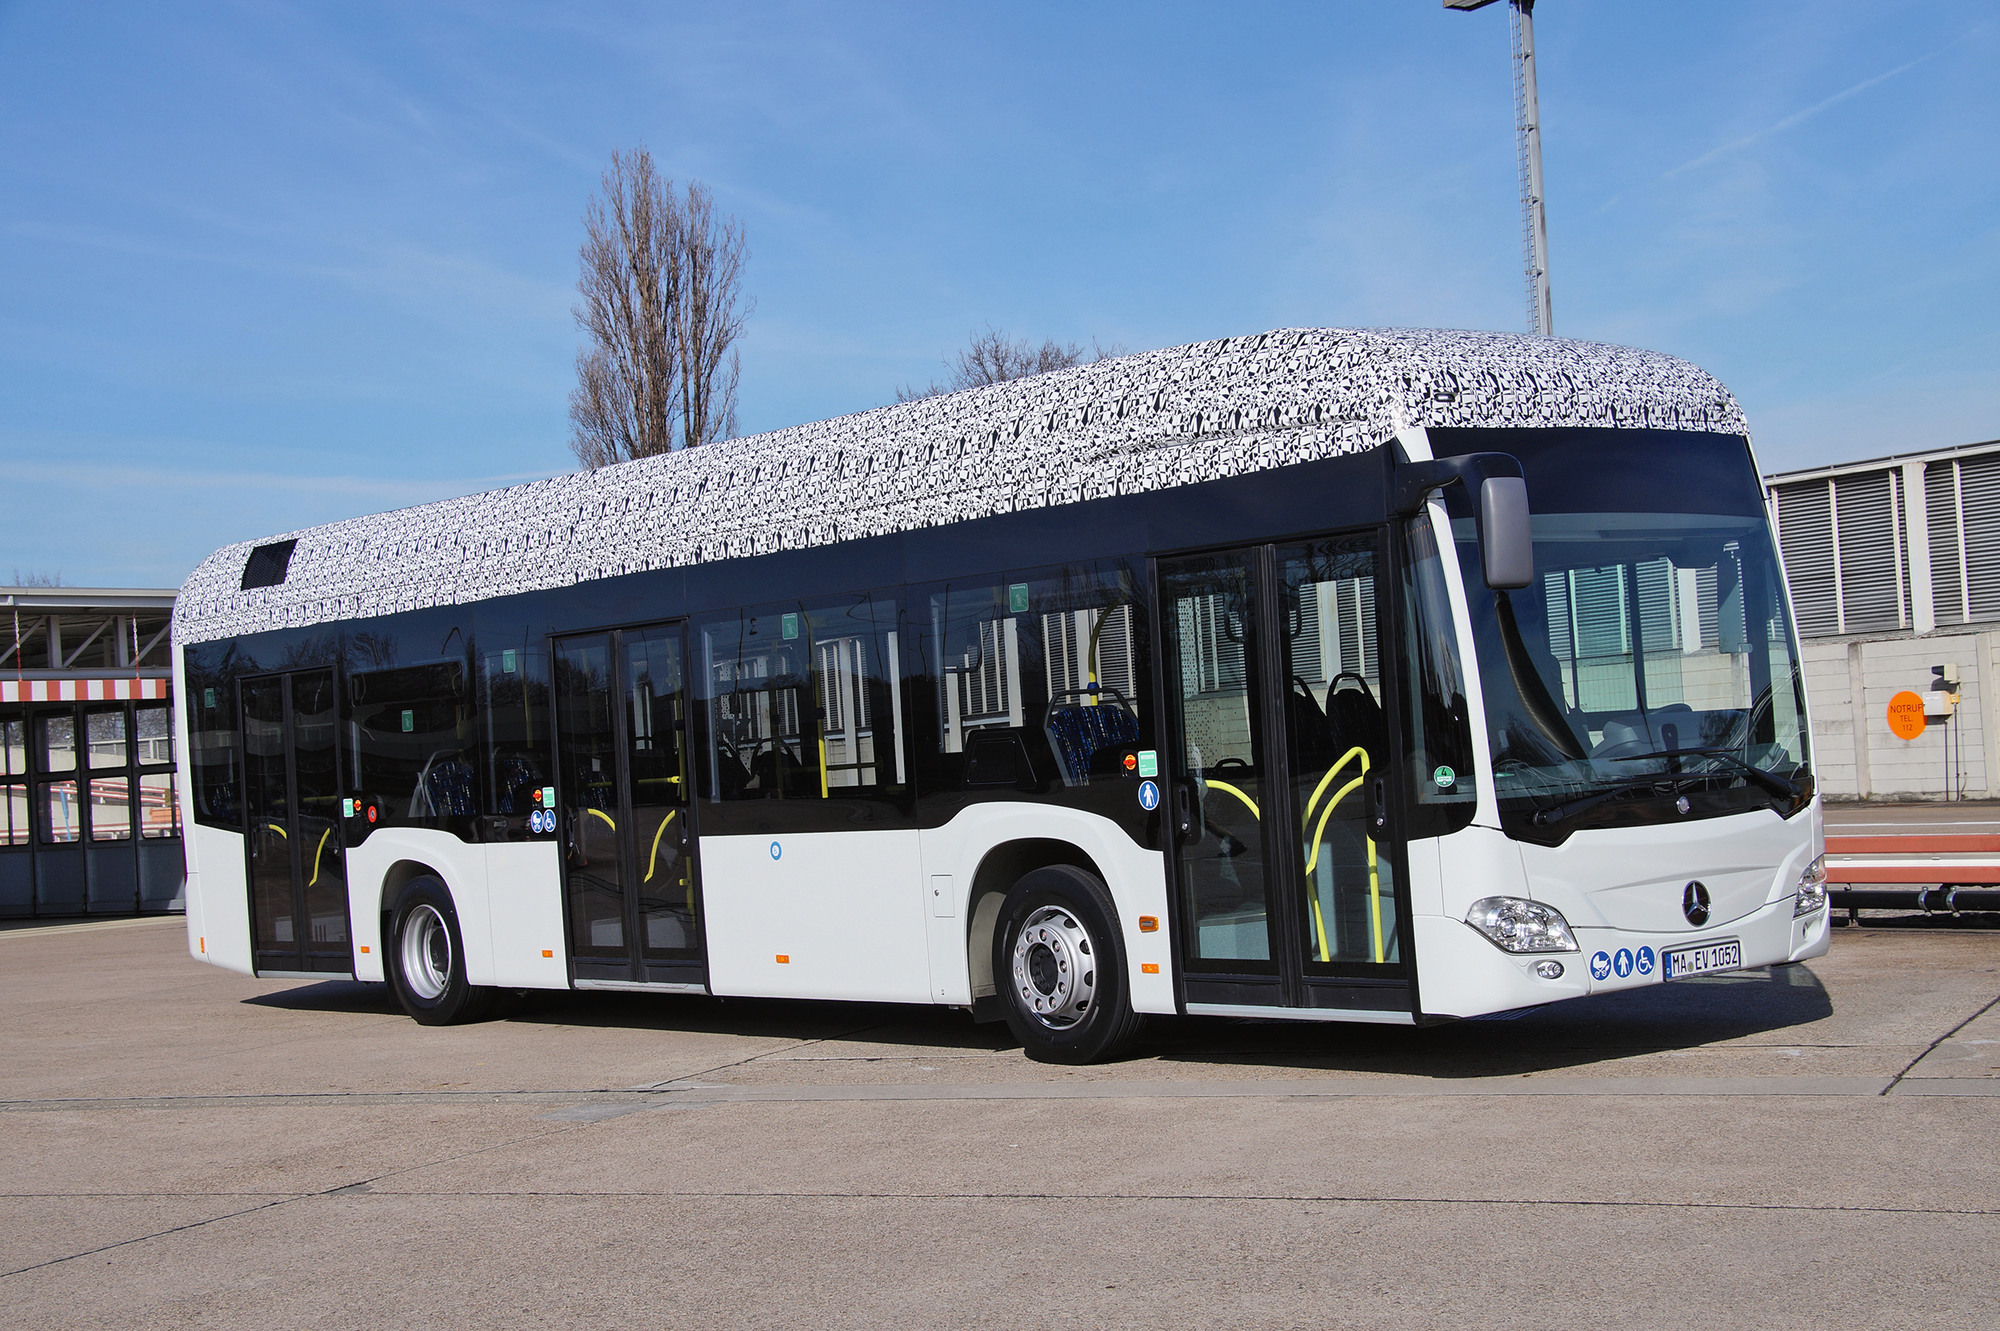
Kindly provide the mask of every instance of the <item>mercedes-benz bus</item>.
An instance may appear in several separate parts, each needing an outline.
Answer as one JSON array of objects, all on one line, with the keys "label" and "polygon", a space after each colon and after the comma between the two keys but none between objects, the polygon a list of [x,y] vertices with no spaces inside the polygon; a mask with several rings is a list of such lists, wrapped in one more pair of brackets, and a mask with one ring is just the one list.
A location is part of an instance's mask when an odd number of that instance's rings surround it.
[{"label": "mercedes-benz bus", "polygon": [[1035,1058],[1079,1062],[1113,1055],[1152,1013],[1422,1025],[1822,955],[1829,943],[1820,825],[1797,640],[1745,422],[1729,392],[1694,365],[1656,353],[1552,338],[1437,331],[1302,329],[1231,338],[1121,358],[220,549],[187,579],[173,617],[192,953],[246,975],[385,981],[419,1022],[479,1017],[503,990],[590,989],[939,1004],[1004,1021]]}]

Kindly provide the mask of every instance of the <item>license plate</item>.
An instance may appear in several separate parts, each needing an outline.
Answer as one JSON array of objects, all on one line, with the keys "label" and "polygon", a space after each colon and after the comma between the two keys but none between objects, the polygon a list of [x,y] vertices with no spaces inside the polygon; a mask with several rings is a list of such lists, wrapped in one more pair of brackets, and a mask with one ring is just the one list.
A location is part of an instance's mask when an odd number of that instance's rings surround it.
[{"label": "license plate", "polygon": [[1740,943],[1734,939],[1662,951],[1663,979],[1670,980],[1715,971],[1733,970],[1741,967]]}]

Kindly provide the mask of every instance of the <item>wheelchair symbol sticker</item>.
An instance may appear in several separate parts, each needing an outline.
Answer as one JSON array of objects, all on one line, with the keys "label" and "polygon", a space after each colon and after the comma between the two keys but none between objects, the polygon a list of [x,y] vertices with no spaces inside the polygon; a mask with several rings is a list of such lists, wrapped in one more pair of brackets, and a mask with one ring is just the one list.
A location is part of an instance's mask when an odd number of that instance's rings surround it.
[{"label": "wheelchair symbol sticker", "polygon": [[1650,946],[1641,946],[1636,955],[1636,964],[1638,972],[1643,976],[1652,974],[1656,964],[1656,954]]},{"label": "wheelchair symbol sticker", "polygon": [[1138,800],[1144,810],[1151,811],[1158,807],[1160,798],[1159,789],[1155,781],[1146,780],[1141,782],[1138,791]]},{"label": "wheelchair symbol sticker", "polygon": [[1598,980],[1606,979],[1611,972],[1612,964],[1610,955],[1604,951],[1597,951],[1590,960],[1590,971],[1593,977]]},{"label": "wheelchair symbol sticker", "polygon": [[780,860],[782,855],[782,848],[779,842],[774,840],[770,843],[769,850],[770,857],[775,861]]}]

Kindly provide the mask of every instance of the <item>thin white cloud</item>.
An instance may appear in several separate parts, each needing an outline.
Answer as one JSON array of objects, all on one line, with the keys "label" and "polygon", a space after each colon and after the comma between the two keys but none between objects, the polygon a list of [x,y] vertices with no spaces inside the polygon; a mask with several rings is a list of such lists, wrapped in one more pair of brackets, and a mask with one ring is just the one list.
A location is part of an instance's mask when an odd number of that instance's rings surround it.
[{"label": "thin white cloud", "polygon": [[1785,117],[1764,129],[1717,147],[1664,172],[1662,178],[1670,178],[1691,170],[1792,128],[1857,95],[1905,72],[1931,58],[1931,53],[1860,82],[1817,103]]},{"label": "thin white cloud", "polygon": [[40,461],[17,456],[8,463],[11,479],[98,488],[131,488],[197,490],[212,493],[247,490],[349,495],[392,507],[420,504],[563,474],[552,469],[449,480],[424,480],[412,478],[373,478],[345,475],[309,475],[287,472],[188,470],[107,463]]}]

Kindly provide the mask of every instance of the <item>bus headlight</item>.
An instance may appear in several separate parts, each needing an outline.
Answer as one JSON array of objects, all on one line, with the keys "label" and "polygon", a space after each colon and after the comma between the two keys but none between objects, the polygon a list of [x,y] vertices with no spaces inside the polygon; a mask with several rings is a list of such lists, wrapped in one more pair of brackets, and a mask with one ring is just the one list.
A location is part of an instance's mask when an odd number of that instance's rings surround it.
[{"label": "bus headlight", "polygon": [[1810,862],[1801,873],[1794,909],[1795,918],[1812,914],[1826,906],[1828,898],[1828,882],[1824,854]]},{"label": "bus headlight", "polygon": [[1550,952],[1577,951],[1578,946],[1566,920],[1555,908],[1530,900],[1508,897],[1487,897],[1473,904],[1465,921],[1503,950],[1516,954]]}]

